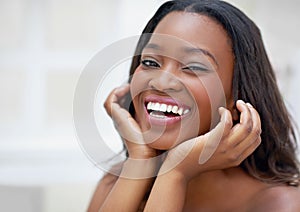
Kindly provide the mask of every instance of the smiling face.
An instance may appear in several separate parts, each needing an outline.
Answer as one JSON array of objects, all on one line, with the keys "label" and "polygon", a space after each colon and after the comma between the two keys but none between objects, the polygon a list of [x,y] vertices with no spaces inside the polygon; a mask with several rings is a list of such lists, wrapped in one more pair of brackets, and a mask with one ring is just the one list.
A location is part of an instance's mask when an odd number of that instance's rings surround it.
[{"label": "smiling face", "polygon": [[227,106],[230,110],[233,105],[232,95],[233,57],[229,39],[223,28],[213,20],[206,16],[193,13],[177,12],[171,12],[158,24],[150,40],[143,50],[141,57],[141,63],[137,68],[133,76],[131,83],[131,92],[133,99],[133,104],[136,112],[135,118],[141,127],[146,141],[153,148],[166,150],[186,140],[208,132],[216,123],[218,119],[217,110],[219,106]]}]

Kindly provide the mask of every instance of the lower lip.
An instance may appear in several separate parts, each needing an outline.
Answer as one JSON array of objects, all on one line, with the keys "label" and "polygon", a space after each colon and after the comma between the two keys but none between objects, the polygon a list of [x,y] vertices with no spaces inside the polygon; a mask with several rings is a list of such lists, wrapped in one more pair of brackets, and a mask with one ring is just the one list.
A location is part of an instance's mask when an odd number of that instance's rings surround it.
[{"label": "lower lip", "polygon": [[144,110],[145,108],[145,113],[147,117],[149,122],[154,125],[160,125],[162,126],[167,125],[171,125],[181,121],[184,116],[185,115],[181,116],[169,117],[166,116],[163,118],[154,117],[149,114],[145,106]]}]

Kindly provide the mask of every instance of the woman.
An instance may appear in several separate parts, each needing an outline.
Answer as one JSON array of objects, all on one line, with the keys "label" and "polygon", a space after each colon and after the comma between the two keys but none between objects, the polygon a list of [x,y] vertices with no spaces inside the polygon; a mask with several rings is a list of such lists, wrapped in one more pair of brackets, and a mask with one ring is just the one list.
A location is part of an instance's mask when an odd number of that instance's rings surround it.
[{"label": "woman", "polygon": [[[167,2],[161,6],[145,28],[137,46],[130,71],[131,83],[113,90],[105,102],[105,108],[116,124],[117,129],[123,138],[129,157],[121,167],[120,177],[108,174],[102,179],[98,186],[90,205],[89,211],[136,211],[140,210],[151,211],[300,211],[299,171],[296,153],[296,136],[290,118],[277,87],[275,76],[265,51],[259,30],[252,21],[236,8],[225,2],[214,0],[177,0]],[[132,97],[132,104],[129,113],[121,103],[129,91]],[[169,105],[172,110],[168,112]]]}]

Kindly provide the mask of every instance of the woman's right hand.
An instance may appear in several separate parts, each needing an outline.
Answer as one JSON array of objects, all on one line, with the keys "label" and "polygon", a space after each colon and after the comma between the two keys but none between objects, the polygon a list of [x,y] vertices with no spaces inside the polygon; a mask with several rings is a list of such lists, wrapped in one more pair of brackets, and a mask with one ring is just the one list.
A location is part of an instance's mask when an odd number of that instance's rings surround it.
[{"label": "woman's right hand", "polygon": [[[97,208],[101,207],[98,211],[138,211],[147,192],[151,189],[154,179],[153,177],[156,176],[160,163],[157,162],[156,151],[148,147],[144,142],[143,135],[140,126],[123,105],[125,99],[130,90],[129,84],[117,88],[112,91],[107,98],[104,104],[105,109],[114,122],[115,126],[123,140],[124,144],[125,144],[129,154],[129,158],[122,164],[122,169],[113,185],[110,189],[109,193],[103,198],[103,200]],[[102,189],[99,190],[103,195]]]},{"label": "woman's right hand", "polygon": [[124,108],[123,104],[126,96],[130,91],[130,86],[131,85],[127,84],[114,89],[109,95],[106,100],[104,104],[106,111],[111,118],[114,122],[116,128],[123,140],[125,144],[129,154],[129,158],[136,159],[148,159],[157,156],[156,150],[151,148],[146,145],[144,141],[142,132],[140,127],[136,121],[131,115],[128,110]]}]

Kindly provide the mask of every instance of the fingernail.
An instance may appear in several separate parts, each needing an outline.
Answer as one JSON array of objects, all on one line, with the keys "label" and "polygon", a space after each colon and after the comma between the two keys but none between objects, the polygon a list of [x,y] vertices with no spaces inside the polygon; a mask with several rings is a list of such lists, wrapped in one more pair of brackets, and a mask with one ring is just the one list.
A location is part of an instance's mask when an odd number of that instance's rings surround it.
[{"label": "fingernail", "polygon": [[249,103],[247,103],[245,104],[251,108],[253,108],[253,106]]},{"label": "fingernail", "polygon": [[218,110],[219,113],[223,112],[221,111],[225,109],[223,107],[219,107]]},{"label": "fingernail", "polygon": [[227,117],[227,113],[226,115],[225,108],[223,107],[219,107],[218,111],[219,109],[219,113],[221,117],[221,121],[224,121]]},{"label": "fingernail", "polygon": [[237,102],[240,102],[245,105],[246,103],[242,100],[237,100]]}]

